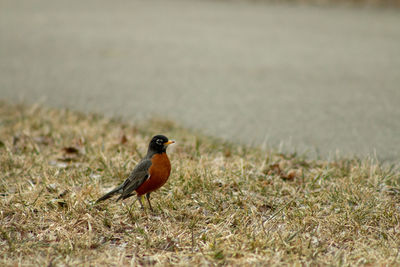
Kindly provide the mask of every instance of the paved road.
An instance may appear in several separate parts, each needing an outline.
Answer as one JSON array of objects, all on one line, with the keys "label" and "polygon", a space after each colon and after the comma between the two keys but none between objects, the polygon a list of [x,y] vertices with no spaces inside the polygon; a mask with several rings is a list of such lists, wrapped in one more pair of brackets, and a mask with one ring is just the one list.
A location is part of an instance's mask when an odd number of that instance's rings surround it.
[{"label": "paved road", "polygon": [[129,119],[143,118],[145,114],[167,117],[210,134],[254,144],[282,145],[287,150],[316,151],[324,156],[333,156],[337,150],[342,155],[376,153],[382,159],[398,160],[400,152],[400,11],[267,5],[242,2],[208,1],[153,1],[123,0],[68,1],[0,0],[0,98],[33,102],[40,101],[52,105],[124,116]]}]

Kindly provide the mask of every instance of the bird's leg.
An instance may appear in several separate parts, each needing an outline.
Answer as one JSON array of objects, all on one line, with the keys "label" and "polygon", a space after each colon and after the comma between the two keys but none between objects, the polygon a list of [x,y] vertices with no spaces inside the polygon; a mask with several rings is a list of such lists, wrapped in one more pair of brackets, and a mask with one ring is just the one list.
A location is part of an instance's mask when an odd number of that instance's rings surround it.
[{"label": "bird's leg", "polygon": [[141,206],[141,209],[144,210],[144,207],[142,201],[143,196],[137,196],[137,198]]},{"label": "bird's leg", "polygon": [[147,200],[151,211],[153,212],[153,209],[151,205],[150,198],[150,193],[148,193],[147,192],[146,197]]}]

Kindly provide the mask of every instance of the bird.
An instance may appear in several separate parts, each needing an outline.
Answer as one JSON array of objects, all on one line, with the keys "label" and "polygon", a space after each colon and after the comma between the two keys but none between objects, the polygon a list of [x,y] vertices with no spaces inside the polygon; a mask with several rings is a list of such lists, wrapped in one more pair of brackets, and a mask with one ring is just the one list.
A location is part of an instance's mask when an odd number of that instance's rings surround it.
[{"label": "bird", "polygon": [[169,145],[176,142],[173,140],[169,140],[165,135],[155,135],[151,140],[149,144],[146,156],[138,163],[125,181],[120,185],[98,199],[96,203],[106,200],[114,196],[120,194],[116,201],[123,200],[135,195],[135,190],[137,197],[143,211],[144,207],[142,201],[144,195],[145,195],[151,211],[153,211],[150,200],[150,194],[164,185],[167,181],[170,175],[171,169],[171,165],[168,157],[166,153],[166,150]]}]

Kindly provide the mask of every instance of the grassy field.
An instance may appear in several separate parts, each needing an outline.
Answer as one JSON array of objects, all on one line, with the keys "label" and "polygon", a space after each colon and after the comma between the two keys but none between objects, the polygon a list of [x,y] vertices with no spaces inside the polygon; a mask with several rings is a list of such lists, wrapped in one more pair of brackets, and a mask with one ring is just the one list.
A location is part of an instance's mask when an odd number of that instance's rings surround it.
[{"label": "grassy field", "polygon": [[[108,119],[98,115],[32,106],[12,105],[0,102],[0,266],[33,265],[39,266],[164,265],[262,265],[303,264],[340,266],[347,265],[400,265],[400,227],[400,170],[395,166],[383,166],[371,160],[343,159],[332,162],[310,160],[303,156],[282,154],[251,148],[206,137],[181,128],[172,123],[154,120],[134,126],[117,119]],[[155,212],[141,210],[133,198],[117,203],[112,199],[93,206],[93,201],[105,192],[123,181],[145,152],[150,137],[158,132],[176,140],[177,144],[168,148],[173,172],[166,186],[153,194],[152,202]]]}]

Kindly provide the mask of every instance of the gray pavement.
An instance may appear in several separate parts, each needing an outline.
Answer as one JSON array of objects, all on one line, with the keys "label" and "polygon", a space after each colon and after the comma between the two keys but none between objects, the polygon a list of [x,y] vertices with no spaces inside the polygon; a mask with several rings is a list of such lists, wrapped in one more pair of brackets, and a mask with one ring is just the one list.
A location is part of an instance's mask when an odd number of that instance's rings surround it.
[{"label": "gray pavement", "polygon": [[14,101],[39,102],[54,106],[60,106],[121,116],[131,120],[143,119],[149,116],[163,116],[212,135],[257,145],[281,146],[287,151],[306,151],[330,158],[336,154],[364,156],[375,152],[380,159],[397,161],[400,154],[400,11],[382,9],[328,8],[260,4],[245,2],[213,1],[153,1],[123,0],[69,1],[0,0],[0,98]]}]

